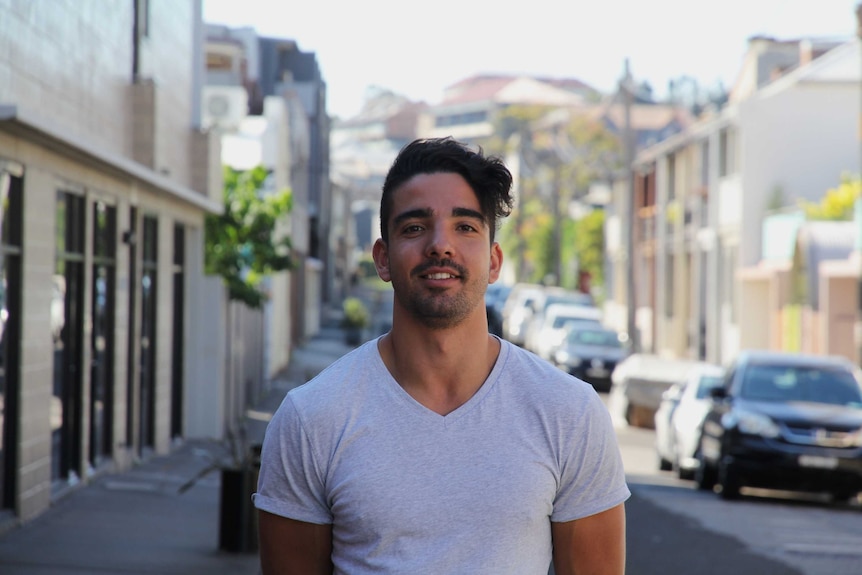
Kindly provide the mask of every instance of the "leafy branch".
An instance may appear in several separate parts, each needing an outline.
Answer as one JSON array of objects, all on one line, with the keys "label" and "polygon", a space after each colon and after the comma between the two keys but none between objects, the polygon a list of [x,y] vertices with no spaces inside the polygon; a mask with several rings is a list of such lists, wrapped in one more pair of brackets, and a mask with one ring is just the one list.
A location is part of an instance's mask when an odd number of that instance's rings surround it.
[{"label": "leafy branch", "polygon": [[207,274],[221,276],[227,287],[230,300],[240,301],[252,308],[260,308],[269,297],[260,282],[268,275],[295,267],[295,262],[291,255],[292,244],[289,237],[279,233],[279,220],[292,210],[292,194],[287,190],[265,195],[261,193],[269,173],[262,165],[246,171],[238,170],[225,166],[223,195],[224,211],[221,215],[207,215],[205,225],[205,270]]}]

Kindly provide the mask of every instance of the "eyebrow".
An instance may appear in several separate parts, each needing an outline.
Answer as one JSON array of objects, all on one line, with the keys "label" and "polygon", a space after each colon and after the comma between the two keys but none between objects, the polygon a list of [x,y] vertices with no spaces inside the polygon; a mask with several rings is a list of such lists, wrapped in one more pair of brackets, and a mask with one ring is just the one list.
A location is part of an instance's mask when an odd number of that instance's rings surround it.
[{"label": "eyebrow", "polygon": [[[428,208],[419,208],[402,212],[394,217],[393,223],[397,225],[406,220],[427,218],[431,216],[433,212]],[[485,216],[480,212],[473,209],[461,207],[456,207],[452,209],[452,217],[466,217],[476,219],[485,222]]]}]

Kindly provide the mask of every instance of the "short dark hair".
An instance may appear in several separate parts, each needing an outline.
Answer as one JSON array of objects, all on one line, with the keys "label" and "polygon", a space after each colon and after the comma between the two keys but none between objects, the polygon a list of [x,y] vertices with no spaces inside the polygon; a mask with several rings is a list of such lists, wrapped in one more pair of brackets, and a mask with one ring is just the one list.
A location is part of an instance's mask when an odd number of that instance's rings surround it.
[{"label": "short dark hair", "polygon": [[393,202],[392,195],[401,186],[417,174],[454,173],[461,175],[477,196],[489,229],[492,243],[499,219],[509,216],[515,203],[511,191],[513,181],[512,174],[498,157],[484,155],[481,146],[476,151],[450,137],[429,139],[417,139],[403,147],[390,168],[383,185],[380,209],[380,228],[382,240],[388,244],[388,226]]}]

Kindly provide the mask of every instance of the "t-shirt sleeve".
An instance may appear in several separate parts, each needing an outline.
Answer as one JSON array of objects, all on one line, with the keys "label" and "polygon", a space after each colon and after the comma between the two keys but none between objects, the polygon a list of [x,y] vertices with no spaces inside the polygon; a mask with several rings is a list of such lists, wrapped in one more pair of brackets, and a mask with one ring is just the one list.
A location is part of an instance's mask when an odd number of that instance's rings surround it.
[{"label": "t-shirt sleeve", "polygon": [[628,499],[630,495],[615,432],[608,411],[597,394],[590,393],[586,408],[580,415],[579,425],[573,425],[574,434],[569,439],[561,462],[560,483],[554,502],[551,520],[555,522],[569,521],[593,515],[614,507]]},{"label": "t-shirt sleeve", "polygon": [[289,393],[268,424],[261,452],[261,463],[257,491],[252,498],[257,508],[277,515],[311,523],[324,524],[333,522],[325,494],[324,472],[320,467],[314,447],[304,429],[302,420]]}]

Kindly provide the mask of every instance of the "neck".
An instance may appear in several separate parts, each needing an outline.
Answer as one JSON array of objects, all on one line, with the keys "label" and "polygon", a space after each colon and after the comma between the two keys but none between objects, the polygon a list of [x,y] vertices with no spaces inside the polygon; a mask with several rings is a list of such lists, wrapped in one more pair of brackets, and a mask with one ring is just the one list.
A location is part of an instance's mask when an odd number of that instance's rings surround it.
[{"label": "neck", "polygon": [[458,408],[471,398],[482,385],[492,369],[499,353],[500,345],[496,338],[489,334],[485,316],[473,315],[456,327],[444,329],[429,329],[396,313],[393,317],[393,329],[379,342],[379,349],[385,365],[399,385],[418,402],[443,416]]}]

